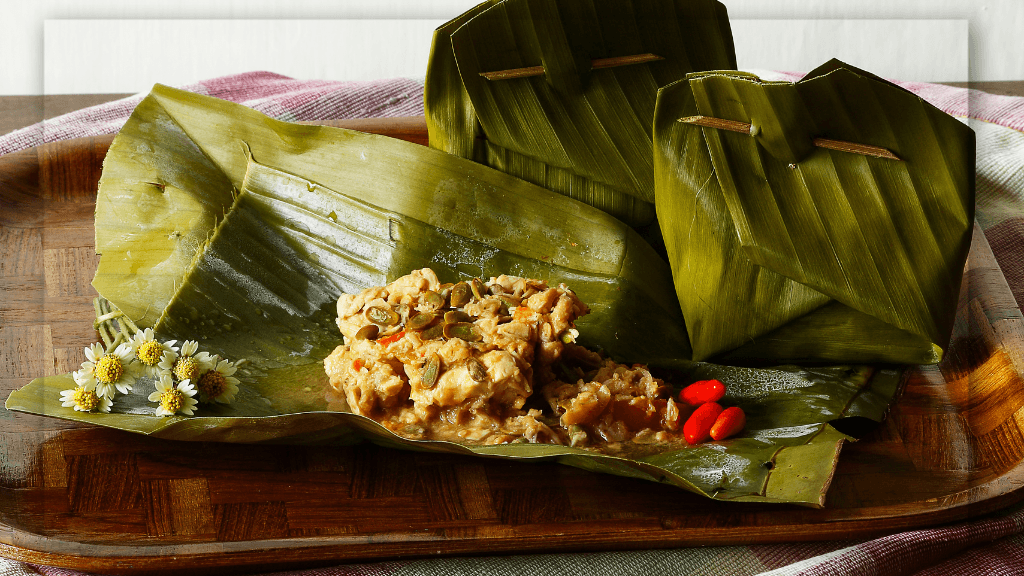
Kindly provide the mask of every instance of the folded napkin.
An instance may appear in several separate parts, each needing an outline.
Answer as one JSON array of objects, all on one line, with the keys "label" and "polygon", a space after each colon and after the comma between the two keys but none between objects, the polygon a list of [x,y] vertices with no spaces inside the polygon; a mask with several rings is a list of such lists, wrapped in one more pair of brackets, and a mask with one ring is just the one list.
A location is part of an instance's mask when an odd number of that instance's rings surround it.
[{"label": "folded napkin", "polygon": [[[685,548],[645,551],[454,558],[355,564],[286,573],[301,576],[490,574],[494,575],[589,574],[755,575],[787,576],[808,575],[919,576],[997,574],[1024,574],[1024,505],[1016,505],[1002,512],[949,526],[904,532],[866,541],[840,541],[769,545]],[[897,82],[949,114],[968,120],[977,133],[977,217],[1019,303],[1024,302],[1024,163],[1024,98],[997,96],[934,84]],[[375,117],[423,115],[422,81],[397,79],[362,82],[302,81],[267,72],[253,72],[203,81],[181,88],[247,105],[278,119],[291,121]],[[0,155],[54,141],[116,132],[142,98],[142,94],[54,118],[0,137]],[[0,576],[14,574],[77,575],[81,573],[56,568],[24,564],[0,558]],[[755,71],[764,79],[796,81],[803,75],[784,72]]]}]

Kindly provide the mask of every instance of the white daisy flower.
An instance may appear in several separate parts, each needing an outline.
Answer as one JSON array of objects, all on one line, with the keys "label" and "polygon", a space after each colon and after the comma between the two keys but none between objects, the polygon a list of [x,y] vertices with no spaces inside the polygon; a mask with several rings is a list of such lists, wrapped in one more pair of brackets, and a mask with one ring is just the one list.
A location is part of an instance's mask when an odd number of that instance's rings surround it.
[{"label": "white daisy flower", "polygon": [[85,349],[85,354],[88,360],[82,364],[81,369],[73,375],[77,384],[94,389],[97,395],[104,398],[113,399],[115,390],[125,394],[131,391],[139,372],[138,365],[132,361],[132,348],[130,343],[126,342],[121,344],[112,352],[105,352],[101,343],[95,343]]},{"label": "white daisy flower", "polygon": [[[195,341],[185,340],[180,349],[180,355],[176,352],[166,352],[158,365],[161,370],[168,370],[179,380],[198,380],[202,373],[213,368],[215,363],[213,357],[207,352],[196,353],[199,344]],[[171,341],[167,344],[172,347],[177,341]]]},{"label": "white daisy flower", "polygon": [[138,360],[141,370],[144,375],[157,378],[163,369],[159,366],[167,352],[176,352],[177,348],[172,345],[174,341],[163,343],[156,340],[152,328],[147,328],[136,333],[130,341],[134,358]]},{"label": "white daisy flower", "polygon": [[73,407],[75,411],[90,412],[96,410],[109,414],[113,402],[108,398],[98,396],[95,392],[94,388],[79,385],[72,389],[62,391],[61,396],[62,406],[67,407]]},{"label": "white daisy flower", "polygon": [[197,383],[200,401],[205,402],[231,403],[238,392],[239,379],[232,377],[237,369],[234,363],[215,357],[216,365],[202,374]]},{"label": "white daisy flower", "polygon": [[150,402],[160,402],[155,411],[156,415],[163,416],[174,415],[180,412],[192,416],[197,405],[197,401],[192,397],[197,393],[189,380],[183,380],[175,386],[170,374],[163,374],[155,385],[156,391],[150,394],[148,398]]}]

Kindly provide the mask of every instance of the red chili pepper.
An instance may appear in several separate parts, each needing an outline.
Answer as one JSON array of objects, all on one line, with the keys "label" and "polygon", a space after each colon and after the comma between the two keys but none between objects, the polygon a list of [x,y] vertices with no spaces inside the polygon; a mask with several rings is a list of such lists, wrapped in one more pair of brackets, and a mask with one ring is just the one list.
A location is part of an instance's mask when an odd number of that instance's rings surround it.
[{"label": "red chili pepper", "polygon": [[684,437],[688,444],[694,445],[707,441],[710,437],[710,431],[718,416],[722,413],[723,409],[720,405],[714,402],[708,402],[697,408],[690,416],[685,423],[683,429]]},{"label": "red chili pepper", "polygon": [[681,391],[679,396],[680,400],[691,405],[700,405],[709,402],[717,402],[723,398],[726,390],[724,384],[718,380],[704,380],[695,382],[686,387]]},{"label": "red chili pepper", "polygon": [[710,435],[712,439],[718,441],[733,436],[743,429],[745,425],[745,414],[741,408],[737,407],[729,407],[722,411],[716,419],[710,430]]},{"label": "red chili pepper", "polygon": [[400,339],[405,336],[405,331],[403,330],[391,335],[386,337],[380,338],[375,341],[379,344],[383,346],[387,346],[392,343]]}]

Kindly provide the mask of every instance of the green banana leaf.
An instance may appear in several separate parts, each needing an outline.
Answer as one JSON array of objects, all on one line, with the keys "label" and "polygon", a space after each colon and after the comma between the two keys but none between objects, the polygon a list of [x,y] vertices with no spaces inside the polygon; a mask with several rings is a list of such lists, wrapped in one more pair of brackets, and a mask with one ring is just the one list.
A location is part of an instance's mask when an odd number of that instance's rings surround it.
[{"label": "green banana leaf", "polygon": [[[228,102],[157,86],[136,110],[110,147],[97,201],[97,245],[104,249],[93,285],[143,327],[153,326],[162,339],[198,339],[202,350],[247,363],[236,375],[242,382],[236,403],[200,407],[195,417],[156,417],[146,399],[153,387],[141,380],[129,394],[116,397],[111,414],[77,412],[60,404],[59,393],[75,385],[70,375],[36,379],[7,398],[6,408],[92,423],[168,439],[257,443],[350,443],[364,439],[407,449],[464,453],[514,459],[551,459],[590,470],[666,482],[716,499],[822,505],[842,444],[852,439],[831,425],[839,419],[862,416],[880,422],[898,387],[900,371],[855,367],[749,369],[688,362],[685,334],[667,267],[628,226],[598,210],[462,158],[396,140],[332,128],[290,125]],[[519,444],[480,446],[402,439],[369,419],[348,412],[342,395],[331,390],[321,361],[341,341],[333,316],[340,293],[383,284],[420,266],[433,266],[443,281],[506,272],[566,283],[594,308],[579,324],[580,342],[600,346],[615,357],[673,367],[679,383],[716,377],[727,384],[725,403],[744,407],[748,424],[742,437],[635,457],[610,456],[564,446]]]},{"label": "green banana leaf", "polygon": [[151,389],[138,383],[133,393],[117,397],[111,414],[80,412],[60,406],[59,393],[76,386],[70,374],[37,379],[11,394],[6,403],[8,409],[87,423],[170,440],[244,443],[346,445],[369,439],[383,446],[416,451],[467,454],[516,460],[547,459],[582,469],[666,483],[721,501],[789,503],[818,508],[826,506],[826,495],[843,443],[854,440],[826,422],[855,417],[879,419],[897,391],[900,375],[898,370],[843,367],[810,369],[791,366],[768,369],[735,368],[698,363],[678,375],[688,379],[721,378],[729,390],[722,403],[744,406],[748,423],[741,437],[633,458],[606,455],[565,446],[538,444],[510,444],[490,446],[470,446],[438,441],[419,441],[400,438],[370,419],[339,410],[344,408],[342,398],[331,398],[321,366],[314,365],[244,377],[237,400],[229,405],[202,406],[195,417],[157,417],[144,399]]},{"label": "green banana leaf", "polygon": [[[278,122],[245,107],[157,85],[111,145],[99,186],[96,215],[96,246],[102,256],[92,286],[142,327],[157,326],[188,272],[243,187],[247,174],[253,186],[268,180],[289,190],[287,195],[267,200],[266,221],[280,221],[297,246],[296,269],[318,261],[331,285],[325,293],[304,295],[311,307],[333,313],[333,302],[341,293],[384,284],[417,268],[433,266],[443,280],[509,273],[569,284],[593,309],[578,325],[583,342],[617,357],[669,367],[691,356],[668,265],[629,227],[598,210],[481,165],[439,151],[390,138],[337,129]],[[338,332],[332,318],[322,319],[325,331]],[[168,148],[150,154],[163,140],[172,143]],[[341,255],[327,268],[328,251]],[[260,166],[276,168],[276,176],[268,176]],[[258,189],[272,195],[273,186],[259,184]],[[287,293],[274,301],[292,301]],[[262,294],[247,294],[256,303]]]},{"label": "green banana leaf", "polygon": [[[555,0],[498,0],[482,3],[436,30],[427,74],[424,101],[431,146],[478,161],[599,208],[638,228],[655,222],[651,127],[658,88],[697,70],[736,68],[734,48],[725,7],[715,0],[592,0],[568,2]],[[653,53],[663,60],[592,70],[591,60]],[[543,65],[545,74],[527,78],[488,80],[481,73]]]},{"label": "green banana leaf", "polygon": [[[696,360],[715,358],[728,361],[797,361],[937,363],[950,338],[963,271],[972,236],[974,205],[974,134],[967,126],[899,87],[838,61],[830,61],[796,83],[766,82],[746,73],[716,72],[694,74],[660,90],[655,121],[655,167],[658,217]],[[815,137],[886,148],[900,159],[882,158],[814,146]],[[678,121],[695,115],[752,124],[756,136]]]}]

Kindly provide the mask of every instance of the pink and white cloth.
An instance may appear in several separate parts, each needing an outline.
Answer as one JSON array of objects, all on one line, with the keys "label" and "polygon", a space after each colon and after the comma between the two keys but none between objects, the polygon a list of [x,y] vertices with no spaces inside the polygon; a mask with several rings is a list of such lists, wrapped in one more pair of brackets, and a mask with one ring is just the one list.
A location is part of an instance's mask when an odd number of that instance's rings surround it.
[{"label": "pink and white cloth", "polygon": [[[939,576],[1024,575],[1024,504],[1018,504],[1000,512],[954,525],[904,532],[866,541],[837,541],[788,544],[687,548],[618,552],[549,554],[409,560],[347,565],[286,573],[295,576],[381,576],[483,574],[496,576],[621,574],[689,576]],[[999,96],[933,84],[898,82],[946,112],[969,121],[978,138],[977,216],[1019,305],[1024,299],[1024,98]],[[423,115],[422,81],[404,79],[352,82],[297,80],[267,72],[252,72],[203,81],[180,88],[246,105],[277,119],[291,121]],[[71,113],[0,136],[0,155],[58,140],[116,133],[144,95],[138,95]],[[82,573],[51,567],[29,565],[0,558],[0,576],[19,575],[78,576]],[[761,72],[765,79],[796,81],[802,75],[788,72]]]},{"label": "pink and white cloth", "polygon": [[[251,72],[217,78],[177,87],[185,90],[242,104],[281,121],[310,121],[332,119],[414,116],[423,114],[423,82],[404,78],[373,81],[352,81],[298,80],[268,72]],[[116,133],[124,124],[136,105],[144,98],[145,93],[76,111],[0,136],[0,155],[51,142],[74,138]]]}]

